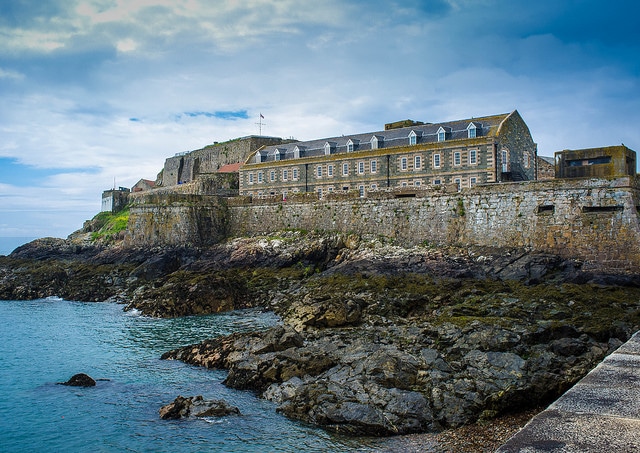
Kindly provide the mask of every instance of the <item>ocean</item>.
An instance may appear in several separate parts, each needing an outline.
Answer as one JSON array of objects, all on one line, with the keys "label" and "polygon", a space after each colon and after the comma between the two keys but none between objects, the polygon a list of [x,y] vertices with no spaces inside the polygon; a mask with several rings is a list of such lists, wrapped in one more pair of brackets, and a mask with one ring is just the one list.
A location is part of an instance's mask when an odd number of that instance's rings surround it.
[{"label": "ocean", "polygon": [[[1,452],[275,452],[384,451],[384,440],[342,437],[317,428],[287,419],[276,412],[274,404],[258,398],[253,392],[229,389],[221,383],[227,373],[159,359],[162,352],[224,334],[270,326],[279,322],[275,315],[255,310],[246,310],[214,315],[173,319],[154,319],[123,311],[121,305],[110,303],[85,303],[49,298],[33,301],[0,301],[0,446]],[[217,418],[178,420],[160,420],[158,412],[160,407],[173,401],[178,395],[187,396],[203,395],[207,399],[222,399],[240,408],[242,415]],[[82,388],[56,385],[81,372],[99,380],[96,387]]]},{"label": "ocean", "polygon": [[34,237],[0,237],[0,255],[8,255],[14,250],[21,245],[25,244],[37,238]]}]

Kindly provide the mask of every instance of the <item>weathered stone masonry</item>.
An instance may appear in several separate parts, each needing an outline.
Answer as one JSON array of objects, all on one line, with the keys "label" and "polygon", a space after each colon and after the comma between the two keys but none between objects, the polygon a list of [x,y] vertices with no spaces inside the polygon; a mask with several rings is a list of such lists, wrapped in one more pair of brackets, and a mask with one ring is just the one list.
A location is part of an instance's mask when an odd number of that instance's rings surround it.
[{"label": "weathered stone masonry", "polygon": [[297,202],[292,200],[251,205],[248,198],[221,198],[191,195],[188,201],[158,199],[158,205],[144,196],[131,208],[130,239],[138,243],[198,244],[215,242],[226,236],[267,233],[288,228],[379,235],[393,238],[399,243],[407,246],[421,244],[475,246],[522,247],[583,260],[587,269],[634,271],[640,266],[640,223],[638,213],[640,202],[640,181],[635,176],[615,179],[585,179],[518,182],[478,186],[462,191],[415,191],[415,197],[365,198]]},{"label": "weathered stone masonry", "polygon": [[638,180],[634,178],[619,179],[565,180],[511,183],[479,186],[457,193],[431,193],[424,197],[375,200],[366,199],[335,202],[291,203],[285,202],[273,205],[232,207],[230,211],[230,231],[244,234],[264,232],[267,227],[271,230],[290,228],[329,230],[362,234],[377,234],[394,238],[402,244],[464,245],[511,247],[522,247],[583,259],[587,267],[597,268],[606,264],[607,269],[631,270],[640,264],[640,227],[638,213],[640,194]]}]

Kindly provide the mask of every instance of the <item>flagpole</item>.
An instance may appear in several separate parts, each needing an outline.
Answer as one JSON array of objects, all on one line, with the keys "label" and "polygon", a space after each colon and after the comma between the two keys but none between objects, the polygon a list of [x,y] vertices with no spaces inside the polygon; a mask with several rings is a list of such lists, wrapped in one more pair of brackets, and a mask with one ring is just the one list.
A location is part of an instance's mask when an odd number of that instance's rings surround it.
[{"label": "flagpole", "polygon": [[262,136],[262,126],[266,124],[261,121],[265,118],[264,117],[261,112],[260,114],[259,112],[259,121],[255,124],[259,125],[259,136]]}]

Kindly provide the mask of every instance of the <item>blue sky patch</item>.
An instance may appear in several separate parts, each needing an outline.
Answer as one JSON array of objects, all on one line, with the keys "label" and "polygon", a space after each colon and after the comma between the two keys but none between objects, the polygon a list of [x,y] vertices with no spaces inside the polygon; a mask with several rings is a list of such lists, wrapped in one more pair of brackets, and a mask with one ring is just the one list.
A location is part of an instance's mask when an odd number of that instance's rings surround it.
[{"label": "blue sky patch", "polygon": [[0,183],[12,185],[20,187],[35,186],[40,186],[44,180],[51,176],[61,173],[72,173],[76,172],[93,173],[98,171],[96,168],[66,169],[39,168],[19,163],[14,158],[0,157]]},{"label": "blue sky patch", "polygon": [[236,111],[224,111],[206,112],[202,111],[192,112],[185,112],[185,115],[192,117],[204,116],[210,118],[216,118],[220,119],[229,120],[248,119],[248,115],[247,110],[240,110]]}]

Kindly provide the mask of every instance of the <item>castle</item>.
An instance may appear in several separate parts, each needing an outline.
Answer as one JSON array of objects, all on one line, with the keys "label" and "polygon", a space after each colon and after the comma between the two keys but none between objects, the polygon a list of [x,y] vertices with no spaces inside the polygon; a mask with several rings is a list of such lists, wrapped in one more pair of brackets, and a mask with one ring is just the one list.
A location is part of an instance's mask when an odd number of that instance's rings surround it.
[{"label": "castle", "polygon": [[348,233],[379,236],[406,246],[415,245],[522,248],[581,260],[585,268],[634,273],[640,265],[640,180],[636,175],[636,153],[624,146],[558,151],[553,159],[537,157],[537,147],[523,119],[515,112],[435,124],[406,121],[388,124],[383,131],[302,142],[269,137],[248,137],[218,144],[167,159],[153,189],[129,193],[130,213],[126,242],[139,245],[186,245],[205,246],[235,235],[267,234],[286,229]]}]

